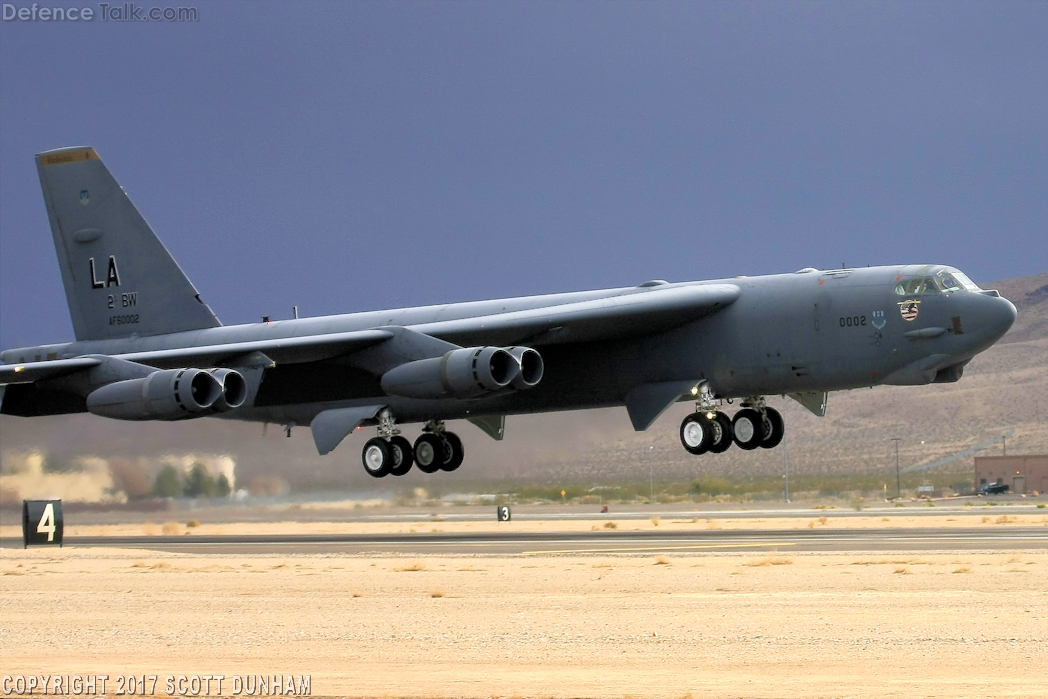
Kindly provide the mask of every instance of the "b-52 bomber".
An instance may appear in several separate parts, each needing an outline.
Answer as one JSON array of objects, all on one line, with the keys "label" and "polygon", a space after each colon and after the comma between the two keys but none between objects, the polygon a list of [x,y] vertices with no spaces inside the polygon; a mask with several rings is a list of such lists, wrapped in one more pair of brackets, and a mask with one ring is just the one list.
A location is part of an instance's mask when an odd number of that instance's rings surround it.
[{"label": "b-52 bomber", "polygon": [[[775,447],[785,434],[781,414],[766,404],[765,395],[787,394],[818,415],[825,413],[828,392],[882,385],[917,385],[958,381],[966,364],[1004,335],[1016,319],[1016,308],[996,291],[984,291],[954,267],[926,264],[826,270],[807,268],[789,274],[681,283],[657,280],[630,287],[223,326],[91,147],[74,147],[39,153],[36,162],[76,337],[76,341],[0,352],[0,408],[4,414],[27,417],[84,412],[120,420],[175,420],[214,417],[310,427],[319,454],[327,454],[359,426],[378,427],[362,450],[363,467],[370,476],[404,475],[414,466],[426,473],[458,469],[465,456],[461,440],[444,426],[449,419],[468,419],[496,439],[502,439],[506,415],[624,406],[635,430],[645,430],[676,401],[694,401],[696,408],[680,425],[681,445],[693,455]],[[409,423],[423,425],[413,444],[400,430]],[[737,400],[740,408],[730,417],[722,409]]]}]

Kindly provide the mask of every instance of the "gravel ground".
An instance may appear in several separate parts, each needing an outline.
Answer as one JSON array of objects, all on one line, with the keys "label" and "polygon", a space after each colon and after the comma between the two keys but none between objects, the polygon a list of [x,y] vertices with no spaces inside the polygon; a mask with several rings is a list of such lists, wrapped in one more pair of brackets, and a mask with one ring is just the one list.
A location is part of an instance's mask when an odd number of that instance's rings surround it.
[{"label": "gravel ground", "polygon": [[164,696],[165,675],[309,674],[313,696],[538,697],[1048,697],[1048,555],[1043,552],[900,554],[896,555],[712,553],[674,556],[515,556],[423,557],[187,555],[113,549],[0,550],[0,651],[4,674],[158,674],[156,696]]}]

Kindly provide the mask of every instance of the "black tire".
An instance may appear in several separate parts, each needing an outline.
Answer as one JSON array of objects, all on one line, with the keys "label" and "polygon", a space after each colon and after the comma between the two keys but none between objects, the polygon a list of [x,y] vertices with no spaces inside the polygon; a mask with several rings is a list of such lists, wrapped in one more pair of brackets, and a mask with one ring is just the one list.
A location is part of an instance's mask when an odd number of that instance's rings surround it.
[{"label": "black tire", "polygon": [[732,431],[735,444],[743,450],[752,450],[761,446],[764,435],[763,417],[757,410],[746,408],[739,411],[732,420]]},{"label": "black tire", "polygon": [[413,449],[411,444],[408,440],[401,436],[394,436],[390,441],[390,448],[392,460],[392,464],[390,470],[390,474],[394,476],[401,476],[405,475],[410,471],[414,461]]},{"label": "black tire", "polygon": [[443,441],[438,435],[431,433],[424,433],[414,442],[414,462],[418,469],[424,473],[431,474],[441,469],[444,459],[445,446]]},{"label": "black tire", "polygon": [[766,408],[764,412],[764,421],[763,419],[764,432],[760,447],[767,449],[774,448],[780,444],[784,436],[784,422],[779,412],[771,408]]},{"label": "black tire", "polygon": [[464,458],[464,449],[461,441],[454,433],[448,432],[444,432],[443,437],[445,445],[444,463],[441,465],[441,469],[447,472],[455,471],[463,462]]},{"label": "black tire", "polygon": [[713,428],[714,438],[709,448],[709,452],[714,453],[721,453],[730,448],[734,441],[731,421],[726,414],[717,411],[710,422]]},{"label": "black tire", "polygon": [[713,431],[704,413],[693,413],[683,420],[680,427],[680,440],[686,451],[694,455],[700,455],[707,452],[712,441]]},{"label": "black tire", "polygon": [[386,476],[390,471],[392,461],[389,443],[384,439],[377,437],[367,441],[362,451],[362,461],[366,472],[373,477],[378,478]]}]

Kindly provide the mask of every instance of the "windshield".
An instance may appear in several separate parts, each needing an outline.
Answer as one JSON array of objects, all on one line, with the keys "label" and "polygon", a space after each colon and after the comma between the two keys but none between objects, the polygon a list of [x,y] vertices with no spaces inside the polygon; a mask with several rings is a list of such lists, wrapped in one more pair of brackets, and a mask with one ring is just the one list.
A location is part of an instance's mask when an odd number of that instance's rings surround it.
[{"label": "windshield", "polygon": [[981,291],[981,288],[979,287],[967,277],[964,273],[955,270],[951,274],[966,290],[973,291]]},{"label": "windshield", "polygon": [[895,288],[896,295],[905,296],[927,295],[945,293],[952,293],[966,290],[979,292],[979,288],[962,273],[958,272],[951,272],[944,269],[939,271],[933,277],[922,277],[900,281]]}]

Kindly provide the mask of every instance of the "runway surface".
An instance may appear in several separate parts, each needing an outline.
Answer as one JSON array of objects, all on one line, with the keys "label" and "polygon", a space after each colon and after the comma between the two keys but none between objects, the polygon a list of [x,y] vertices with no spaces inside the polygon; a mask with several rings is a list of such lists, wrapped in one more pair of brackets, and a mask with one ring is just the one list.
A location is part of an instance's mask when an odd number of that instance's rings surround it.
[{"label": "runway surface", "polygon": [[[793,552],[860,552],[1010,550],[1048,550],[1048,527],[1031,527],[934,529],[930,528],[847,530],[802,530],[662,532],[646,531],[600,531],[576,533],[421,533],[386,535],[142,536],[110,537],[66,537],[64,545],[68,547],[126,547],[199,554],[332,554],[460,555],[477,554],[500,555],[533,555],[685,553],[789,550]],[[21,539],[0,539],[2,548],[21,548]]]}]

